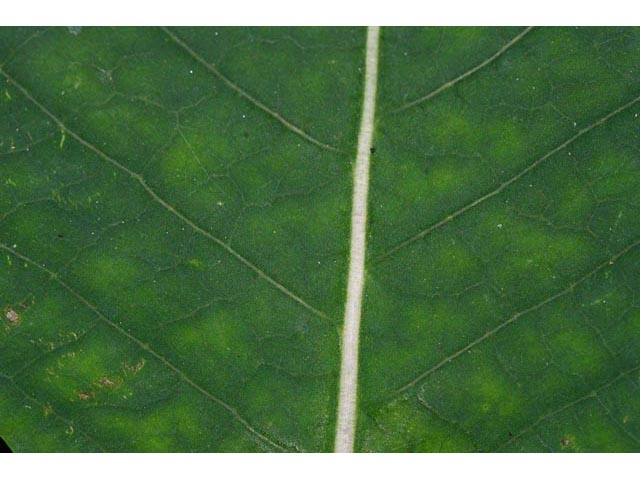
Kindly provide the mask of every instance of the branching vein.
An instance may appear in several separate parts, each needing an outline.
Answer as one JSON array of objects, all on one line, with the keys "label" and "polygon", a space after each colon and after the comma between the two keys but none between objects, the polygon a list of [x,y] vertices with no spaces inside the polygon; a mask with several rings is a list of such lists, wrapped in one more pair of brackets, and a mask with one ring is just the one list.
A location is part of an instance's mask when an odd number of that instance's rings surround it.
[{"label": "branching vein", "polygon": [[576,287],[593,276],[601,270],[613,264],[620,258],[632,250],[640,245],[640,240],[636,240],[625,248],[578,279],[573,282],[562,290],[532,306],[516,313],[506,320],[454,353],[445,358],[435,365],[427,370],[399,389],[395,393],[400,394],[412,388],[428,376],[439,370],[453,360],[494,335],[516,321],[521,317],[539,309],[548,304],[574,291]]},{"label": "branching vein", "polygon": [[542,156],[512,177],[501,183],[497,188],[448,215],[439,221],[395,246],[377,258],[377,262],[389,257],[405,247],[421,239],[471,209],[481,204],[500,193],[506,188],[537,167],[544,162],[550,157],[567,147],[581,137],[597,127],[603,124],[613,117],[626,110],[640,101],[640,96],[638,96],[599,119],[588,126],[582,129],[570,138]]},{"label": "branching vein", "polygon": [[525,35],[531,31],[534,27],[528,27],[512,39],[493,55],[469,70],[455,78],[445,83],[436,89],[425,95],[402,106],[393,112],[400,112],[422,103],[434,97],[458,83],[493,62],[505,53],[510,48],[522,39]]},{"label": "branching vein", "polygon": [[287,288],[239,253],[229,245],[192,221],[161,197],[151,188],[142,175],[133,171],[92,144],[70,129],[54,114],[36,99],[19,83],[0,67],[0,74],[3,76],[27,98],[58,125],[58,127],[70,136],[104,160],[125,173],[138,182],[149,195],[166,210],[186,224],[196,232],[212,241],[225,250],[243,264],[280,291],[319,317],[328,319],[327,315],[309,304],[300,297]]},{"label": "branching vein", "polygon": [[181,370],[163,356],[154,350],[147,344],[122,328],[107,317],[93,304],[58,276],[58,274],[41,265],[41,264],[22,254],[7,245],[0,243],[0,248],[47,274],[54,281],[66,290],[81,303],[95,314],[100,320],[119,333],[126,337],[140,348],[148,353],[159,361],[168,368],[178,375],[180,379],[206,397],[226,410],[237,421],[260,441],[280,451],[285,451],[284,447],[268,438],[253,427],[239,414],[237,410],[205,389],[189,377]]},{"label": "branching vein", "polygon": [[220,72],[216,66],[208,62],[180,38],[166,27],[160,27],[175,43],[192,56],[195,60],[206,68],[226,85],[255,106],[277,120],[288,129],[313,144],[323,149],[336,152],[341,151],[335,147],[322,142],[313,137],[300,128],[288,121],[278,113],[250,94],[237,84]]}]

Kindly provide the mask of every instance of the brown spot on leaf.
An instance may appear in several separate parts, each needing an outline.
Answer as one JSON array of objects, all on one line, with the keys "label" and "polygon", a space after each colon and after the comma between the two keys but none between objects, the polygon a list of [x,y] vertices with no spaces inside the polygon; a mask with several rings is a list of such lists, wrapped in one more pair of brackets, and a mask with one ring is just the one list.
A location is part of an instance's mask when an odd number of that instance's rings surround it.
[{"label": "brown spot on leaf", "polygon": [[88,394],[83,392],[81,392],[77,394],[79,399],[83,401],[89,400],[91,397],[92,396]]},{"label": "brown spot on leaf", "polygon": [[565,437],[560,440],[560,442],[561,446],[566,447],[570,447],[572,446],[572,442],[570,438]]}]

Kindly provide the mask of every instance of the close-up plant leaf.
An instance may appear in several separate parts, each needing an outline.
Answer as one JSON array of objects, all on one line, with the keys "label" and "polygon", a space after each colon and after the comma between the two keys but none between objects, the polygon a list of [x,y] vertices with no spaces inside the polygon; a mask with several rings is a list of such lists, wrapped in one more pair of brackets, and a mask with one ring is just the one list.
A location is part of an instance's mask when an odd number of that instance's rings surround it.
[{"label": "close-up plant leaf", "polygon": [[640,78],[640,28],[575,27],[204,28],[2,27],[0,37],[0,437],[15,452],[631,452],[640,451]]}]

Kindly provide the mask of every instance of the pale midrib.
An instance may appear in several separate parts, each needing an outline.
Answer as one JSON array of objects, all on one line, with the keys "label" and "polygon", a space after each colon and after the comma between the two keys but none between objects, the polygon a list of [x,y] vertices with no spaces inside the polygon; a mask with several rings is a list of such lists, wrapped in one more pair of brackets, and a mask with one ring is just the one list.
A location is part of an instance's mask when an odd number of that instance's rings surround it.
[{"label": "pale midrib", "polygon": [[351,241],[347,293],[342,339],[342,350],[337,422],[334,448],[336,452],[352,452],[354,444],[357,408],[358,358],[359,337],[365,270],[367,203],[371,149],[374,125],[378,67],[379,27],[369,27],[367,31],[364,94],[356,160],[354,171],[354,181],[351,222]]}]

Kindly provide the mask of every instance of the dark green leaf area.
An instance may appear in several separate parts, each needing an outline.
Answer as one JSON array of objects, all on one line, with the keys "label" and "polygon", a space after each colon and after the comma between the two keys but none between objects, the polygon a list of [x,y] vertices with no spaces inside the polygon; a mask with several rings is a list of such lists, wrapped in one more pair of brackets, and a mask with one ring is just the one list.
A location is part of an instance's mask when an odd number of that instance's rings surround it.
[{"label": "dark green leaf area", "polygon": [[362,341],[359,449],[381,451],[637,451],[640,439],[638,328],[640,313],[636,287],[640,284],[640,168],[638,144],[640,127],[640,32],[636,29],[533,29],[487,65],[424,101],[402,110],[404,106],[489,59],[523,29],[444,29],[386,29],[384,38],[379,120],[371,183],[369,259]]}]

